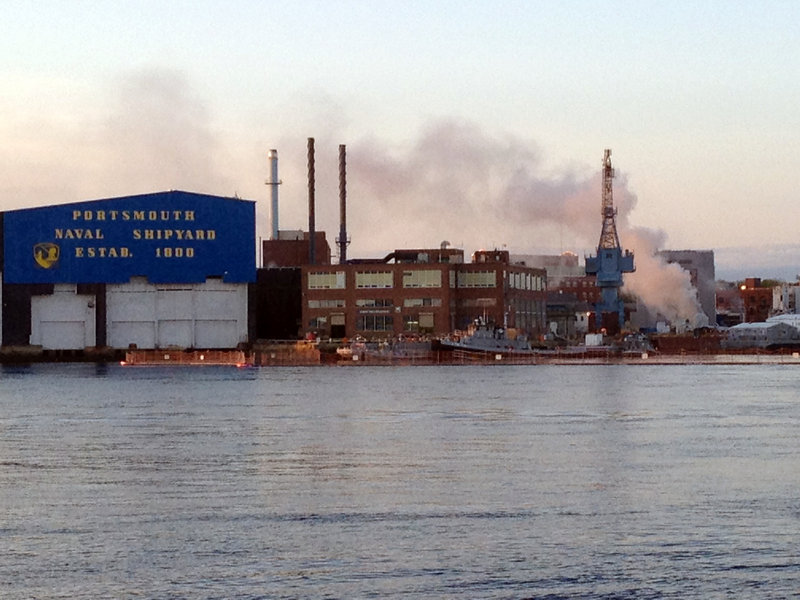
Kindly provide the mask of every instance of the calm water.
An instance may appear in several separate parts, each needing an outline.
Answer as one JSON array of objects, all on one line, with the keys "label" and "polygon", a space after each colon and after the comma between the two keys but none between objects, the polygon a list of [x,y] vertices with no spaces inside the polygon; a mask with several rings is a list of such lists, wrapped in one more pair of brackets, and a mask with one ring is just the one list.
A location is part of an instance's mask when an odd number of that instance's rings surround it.
[{"label": "calm water", "polygon": [[44,365],[0,370],[0,598],[775,598],[800,596],[800,366],[612,366],[272,368],[240,370],[214,367],[165,369]]}]

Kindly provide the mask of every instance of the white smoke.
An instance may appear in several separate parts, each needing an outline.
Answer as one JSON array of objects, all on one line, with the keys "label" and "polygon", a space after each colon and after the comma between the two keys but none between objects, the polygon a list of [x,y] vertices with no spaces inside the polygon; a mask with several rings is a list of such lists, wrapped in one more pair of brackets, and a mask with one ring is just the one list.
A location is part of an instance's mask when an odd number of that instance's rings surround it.
[{"label": "white smoke", "polygon": [[680,326],[687,325],[691,328],[708,326],[709,320],[701,308],[696,289],[692,286],[690,274],[676,263],[669,263],[656,252],[663,246],[665,237],[662,231],[654,231],[639,227],[626,229],[620,233],[626,247],[632,249],[635,255],[636,272],[624,275],[624,291],[637,297],[652,316]]},{"label": "white smoke", "polygon": [[583,209],[591,194],[592,182],[568,170],[547,174],[535,144],[510,136],[500,138],[489,136],[474,124],[445,120],[432,123],[407,147],[393,150],[377,139],[365,139],[348,146],[349,218],[353,231],[374,231],[377,226],[387,233],[381,239],[397,239],[397,247],[429,247],[444,238],[474,248],[505,245],[516,248],[529,248],[533,246],[559,246],[559,233],[569,234],[569,246],[589,246],[595,235],[599,205],[589,214]]},{"label": "white smoke", "polygon": [[121,180],[126,186],[125,195],[135,191],[148,192],[172,189],[184,189],[200,192],[231,189],[230,179],[222,175],[217,168],[223,153],[222,145],[212,127],[212,118],[204,102],[196,93],[184,75],[179,72],[163,69],[149,69],[126,74],[121,80],[110,102],[111,110],[100,126],[100,143],[103,171],[97,173],[99,178],[105,173],[112,173],[115,180],[106,182],[106,186],[116,188]]},{"label": "white smoke", "polygon": [[[397,240],[394,247],[429,247],[438,239],[451,239],[473,249],[503,243],[523,254],[544,246],[557,247],[566,239],[572,250],[588,249],[594,254],[601,229],[601,168],[602,148],[598,148],[596,168],[546,170],[536,145],[511,136],[499,138],[489,135],[474,124],[448,120],[431,123],[407,149],[391,151],[375,139],[363,140],[349,147],[348,182],[352,181],[352,194],[366,209],[348,211],[351,232],[380,231],[382,240]],[[621,246],[635,252],[636,273],[626,274],[624,291],[638,297],[652,315],[658,315],[674,323],[688,323],[693,327],[706,325],[708,320],[701,309],[688,272],[676,264],[668,264],[657,253],[667,241],[664,231],[631,226],[630,218],[638,199],[628,188],[626,176],[617,167],[613,190]]]}]

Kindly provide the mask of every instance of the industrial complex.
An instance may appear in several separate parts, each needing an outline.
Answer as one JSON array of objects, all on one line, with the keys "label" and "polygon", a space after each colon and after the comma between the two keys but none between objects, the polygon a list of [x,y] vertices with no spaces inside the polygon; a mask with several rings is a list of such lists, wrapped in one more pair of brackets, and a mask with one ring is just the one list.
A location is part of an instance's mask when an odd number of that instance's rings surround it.
[{"label": "industrial complex", "polygon": [[[0,212],[0,263],[2,319],[0,358],[4,360],[73,358],[114,359],[131,350],[185,352],[263,348],[269,357],[300,339],[303,343],[394,342],[432,343],[456,337],[477,326],[489,329],[497,340],[530,340],[530,348],[545,350],[584,343],[584,335],[601,332],[611,337],[631,329],[646,311],[621,295],[624,274],[634,272],[634,255],[622,248],[616,227],[610,150],[605,150],[602,174],[600,237],[596,253],[581,267],[575,254],[556,256],[511,256],[507,250],[479,250],[469,256],[445,241],[433,248],[396,249],[379,258],[347,258],[346,149],[340,145],[340,226],[337,238],[338,260],[334,264],[326,234],[315,229],[314,140],[309,138],[309,225],[307,231],[281,230],[278,225],[278,151],[269,150],[272,236],[261,242],[256,262],[256,201],[172,191]],[[796,321],[767,322],[774,312],[790,313],[796,290],[780,289],[781,310],[768,310],[774,303],[772,288],[759,289],[759,281],[750,279],[740,290],[744,302],[756,298],[740,310],[739,329],[718,344],[717,348],[800,344]],[[713,282],[713,251],[662,251],[662,259],[688,270],[702,310],[714,324],[718,305]],[[764,321],[756,328],[747,331],[747,321]],[[724,315],[736,311],[726,305]]]}]

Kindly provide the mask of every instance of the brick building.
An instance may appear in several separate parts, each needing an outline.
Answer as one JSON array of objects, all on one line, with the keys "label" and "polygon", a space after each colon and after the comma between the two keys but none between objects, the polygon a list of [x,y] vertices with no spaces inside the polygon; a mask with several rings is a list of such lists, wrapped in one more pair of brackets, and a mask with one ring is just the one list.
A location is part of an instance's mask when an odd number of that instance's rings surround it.
[{"label": "brick building", "polygon": [[740,294],[742,299],[744,314],[744,322],[750,323],[755,322],[763,322],[769,317],[773,299],[773,292],[771,287],[763,287],[760,278],[747,278],[744,283],[740,286]]},{"label": "brick building", "polygon": [[[262,266],[266,268],[282,268],[297,267],[310,262],[310,237],[308,232],[289,230],[280,230],[278,239],[262,241]],[[331,264],[331,249],[324,232],[315,232],[314,239],[314,264]]]},{"label": "brick building", "polygon": [[334,338],[362,336],[372,340],[402,335],[443,335],[457,329],[464,329],[477,317],[531,336],[540,335],[545,331],[546,275],[545,270],[510,264],[507,251],[476,252],[471,263],[464,263],[463,249],[440,249],[398,250],[381,259],[352,261],[341,265],[304,265],[301,270],[302,322],[305,333]]},{"label": "brick building", "polygon": [[581,276],[571,276],[562,278],[562,279],[556,290],[565,294],[570,294],[575,296],[578,301],[586,303],[592,306],[592,307],[601,301],[601,292],[596,282],[596,277],[593,275],[583,275]]}]

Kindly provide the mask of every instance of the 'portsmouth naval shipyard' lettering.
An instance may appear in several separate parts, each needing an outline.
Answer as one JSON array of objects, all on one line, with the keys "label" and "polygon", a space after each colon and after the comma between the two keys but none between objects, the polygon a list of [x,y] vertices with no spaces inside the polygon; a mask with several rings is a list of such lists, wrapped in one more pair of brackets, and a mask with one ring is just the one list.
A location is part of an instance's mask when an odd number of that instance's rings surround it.
[{"label": "'portsmouth naval shipyard' lettering", "polygon": [[[73,247],[73,257],[80,259],[113,258],[133,258],[137,242],[161,241],[166,244],[148,248],[156,258],[193,258],[195,254],[195,245],[185,245],[173,246],[168,244],[176,242],[203,242],[216,240],[216,229],[190,228],[195,221],[195,211],[191,210],[74,210],[72,214],[73,225],[83,225],[83,227],[55,228],[54,233],[55,240],[68,240],[86,242]],[[110,246],[102,243],[105,238],[102,225],[107,221],[120,222],[129,222],[143,226],[133,228],[130,232],[130,245]]]}]

